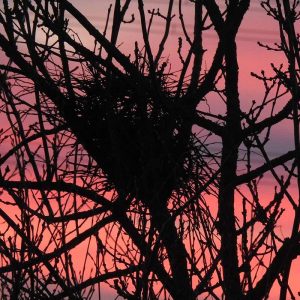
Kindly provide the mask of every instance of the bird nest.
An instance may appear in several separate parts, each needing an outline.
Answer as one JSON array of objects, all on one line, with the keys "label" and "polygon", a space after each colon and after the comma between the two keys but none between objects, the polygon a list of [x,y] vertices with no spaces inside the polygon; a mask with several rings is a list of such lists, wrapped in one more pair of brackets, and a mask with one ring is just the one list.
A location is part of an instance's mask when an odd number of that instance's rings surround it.
[{"label": "bird nest", "polygon": [[106,174],[110,183],[120,192],[134,194],[144,200],[152,198],[158,193],[161,197],[167,198],[174,188],[178,186],[180,181],[185,176],[184,165],[192,144],[191,128],[171,109],[174,99],[170,93],[162,92],[161,96],[156,95],[131,79],[115,77],[113,78],[86,82],[82,84],[85,96],[77,99],[76,111],[81,120],[81,125],[84,138],[84,146],[90,149],[94,158]]}]

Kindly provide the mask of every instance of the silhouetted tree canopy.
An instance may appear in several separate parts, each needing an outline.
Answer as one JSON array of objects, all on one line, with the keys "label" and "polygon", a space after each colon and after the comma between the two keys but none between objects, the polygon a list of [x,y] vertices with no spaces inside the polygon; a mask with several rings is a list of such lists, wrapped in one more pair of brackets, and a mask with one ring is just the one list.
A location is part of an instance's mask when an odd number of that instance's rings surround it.
[{"label": "silhouetted tree canopy", "polygon": [[[253,91],[253,100],[241,95],[241,84],[238,37],[246,15],[250,14],[254,1],[242,0],[217,1],[213,0],[168,1],[160,3],[138,0],[116,0],[110,6],[104,1],[95,5],[102,15],[101,25],[97,24],[74,3],[66,0],[2,0],[0,7],[0,115],[2,126],[0,133],[1,152],[0,163],[0,295],[2,299],[97,299],[106,299],[106,288],[113,289],[115,294],[125,299],[227,299],[267,299],[271,291],[278,290],[278,299],[295,299],[297,291],[292,283],[293,265],[300,253],[300,183],[299,174],[300,162],[299,99],[300,65],[299,42],[299,1],[259,1],[261,14],[256,18],[272,18],[276,25],[279,42],[259,45],[268,53],[277,53],[282,65],[270,61],[270,69],[250,75],[257,80],[257,90]],[[278,144],[277,131],[282,125],[291,142],[279,151],[272,146]],[[156,23],[160,26],[160,34],[154,37]],[[216,43],[208,43],[209,34],[213,35]],[[130,27],[134,33],[129,37]]]}]

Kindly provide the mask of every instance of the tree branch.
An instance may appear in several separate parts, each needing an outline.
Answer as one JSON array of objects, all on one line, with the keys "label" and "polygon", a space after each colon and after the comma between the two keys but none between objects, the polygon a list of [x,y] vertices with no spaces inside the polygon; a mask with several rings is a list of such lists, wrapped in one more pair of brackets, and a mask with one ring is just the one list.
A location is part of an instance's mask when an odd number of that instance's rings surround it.
[{"label": "tree branch", "polygon": [[285,154],[279,157],[273,159],[261,166],[245,174],[240,175],[236,177],[235,184],[235,185],[239,185],[250,182],[252,180],[258,177],[263,175],[264,173],[269,171],[274,168],[283,164],[290,160],[294,159],[296,155],[296,151],[290,151]]}]

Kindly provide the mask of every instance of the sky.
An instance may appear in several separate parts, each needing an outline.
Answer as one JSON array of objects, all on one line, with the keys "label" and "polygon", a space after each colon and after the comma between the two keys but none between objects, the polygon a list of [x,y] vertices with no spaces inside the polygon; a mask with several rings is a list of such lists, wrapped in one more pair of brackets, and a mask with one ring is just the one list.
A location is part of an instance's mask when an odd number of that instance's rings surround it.
[{"label": "sky", "polygon": [[[279,66],[283,61],[282,57],[276,53],[268,51],[258,46],[257,42],[267,43],[271,44],[278,41],[278,28],[272,19],[266,16],[259,4],[259,0],[252,0],[250,10],[245,17],[237,37],[238,45],[238,55],[240,79],[239,84],[242,108],[247,109],[251,104],[253,100],[260,101],[264,95],[264,91],[260,83],[249,74],[252,72],[260,73],[261,70],[270,71],[270,63],[272,62]],[[106,14],[110,1],[106,0],[102,0],[101,6],[97,0],[82,1],[80,0],[75,0],[71,2],[78,8],[94,23],[97,28],[103,28]],[[281,126],[276,126],[275,130],[272,134],[272,140],[267,148],[271,156],[276,156],[284,152],[292,147],[292,140],[290,135],[286,134],[288,124],[283,122]],[[136,39],[140,41],[138,17],[137,13],[135,23],[129,25],[125,24],[119,39],[119,46],[122,51],[126,52],[131,50]],[[175,29],[171,30],[170,42],[167,45],[165,54],[170,55],[169,58],[172,63],[172,69],[180,68],[179,60],[176,54],[177,50],[177,38],[180,33],[180,27],[178,23],[178,12],[176,7],[177,1],[175,1]],[[216,46],[216,40],[215,33],[211,32],[205,35],[204,47],[208,49],[205,63],[210,64],[213,51],[208,51]],[[184,15],[188,30],[192,33],[192,25],[193,17],[191,7],[188,0],[183,0]],[[151,44],[155,49],[162,35],[162,27],[158,24],[154,24],[150,39]],[[159,7],[162,14],[167,11],[167,1],[152,0],[144,1],[146,9]],[[278,299],[278,290],[275,286],[270,295],[270,300]],[[267,182],[265,188],[265,195],[267,200],[272,191]],[[80,36],[86,43],[90,43],[90,37],[83,32]],[[282,230],[284,231],[290,227],[288,220],[284,220]],[[293,266],[293,276],[299,269],[299,262]],[[130,20],[130,14],[135,12],[135,7],[127,15],[126,20]],[[297,278],[292,276],[293,285],[297,285]],[[74,22],[74,28],[81,30]],[[264,162],[260,158],[259,163]]]},{"label": "sky", "polygon": [[[250,10],[245,17],[237,38],[238,44],[238,54],[240,78],[239,84],[240,90],[242,108],[247,109],[251,104],[253,100],[260,101],[264,95],[264,91],[260,83],[250,75],[251,71],[259,73],[262,69],[270,71],[270,61],[278,65],[283,62],[282,57],[276,53],[271,52],[261,48],[257,45],[257,41],[264,43],[273,43],[278,41],[278,30],[271,18],[267,17],[260,7],[258,0],[252,0]],[[102,32],[103,29],[110,0],[72,0],[72,4],[76,7]],[[268,150],[272,156],[276,156],[284,152],[292,147],[291,135],[286,134],[288,125],[284,122],[281,126],[276,126],[276,130],[272,134],[272,140],[268,146]],[[135,40],[141,41],[138,16],[139,15],[135,14],[136,21],[132,24],[125,24],[119,39],[119,48],[127,54],[132,51]],[[171,30],[170,40],[167,44],[165,53],[172,65],[173,70],[180,69],[179,60],[177,54],[177,38],[180,33],[180,27],[178,23],[177,0],[175,0],[175,29]],[[205,59],[205,63],[209,66],[212,59],[212,54],[216,44],[216,37],[214,33],[210,32],[205,36],[204,47],[208,49]],[[184,15],[188,30],[192,33],[192,21],[193,19],[191,7],[188,0],[183,0]],[[79,33],[80,38],[85,45],[92,45],[93,42],[90,36],[85,32],[71,19],[70,24],[75,31]],[[160,8],[161,13],[165,12],[167,8],[166,3],[169,1],[149,0],[145,0],[144,2],[147,9]],[[152,33],[150,37],[152,46],[156,48],[162,35],[162,27],[158,24],[154,24]],[[104,288],[102,299],[109,300],[114,298],[112,292]],[[277,290],[273,289],[269,299],[273,300],[278,299]],[[128,13],[124,19],[130,20],[131,14],[136,12],[136,7],[133,7]],[[266,183],[265,191],[267,199],[271,192],[271,187]],[[287,219],[283,221],[283,231],[290,226]],[[299,269],[299,262],[297,262],[296,267],[292,274],[296,274]],[[296,276],[293,276],[292,280],[296,286]],[[260,159],[257,163],[264,162]]]}]

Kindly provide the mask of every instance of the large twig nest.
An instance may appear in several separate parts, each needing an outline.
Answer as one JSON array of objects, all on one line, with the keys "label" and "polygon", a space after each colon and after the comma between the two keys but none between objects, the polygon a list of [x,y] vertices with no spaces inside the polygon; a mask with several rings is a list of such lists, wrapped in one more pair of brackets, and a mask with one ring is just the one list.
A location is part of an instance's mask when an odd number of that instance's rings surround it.
[{"label": "large twig nest", "polygon": [[76,110],[82,121],[82,127],[85,131],[87,143],[92,143],[97,149],[97,157],[94,157],[106,174],[111,182],[119,192],[132,193],[148,202],[157,195],[163,198],[168,197],[171,191],[177,186],[184,175],[184,162],[189,153],[188,149],[191,144],[191,130],[180,117],[166,108],[166,101],[168,106],[172,106],[172,95],[164,92],[161,99],[153,97],[153,95],[131,80],[117,77],[112,77],[108,79],[86,82],[82,85],[87,95],[79,99],[76,105]]}]

